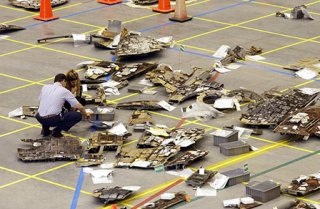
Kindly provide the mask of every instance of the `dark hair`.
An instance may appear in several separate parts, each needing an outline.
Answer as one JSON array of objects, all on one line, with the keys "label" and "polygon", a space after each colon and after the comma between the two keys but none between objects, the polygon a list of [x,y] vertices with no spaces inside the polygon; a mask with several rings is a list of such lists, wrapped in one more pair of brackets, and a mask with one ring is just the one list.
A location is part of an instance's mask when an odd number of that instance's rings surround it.
[{"label": "dark hair", "polygon": [[65,74],[59,73],[61,74],[57,74],[54,79],[54,82],[63,82],[61,81],[66,80],[66,78]]}]

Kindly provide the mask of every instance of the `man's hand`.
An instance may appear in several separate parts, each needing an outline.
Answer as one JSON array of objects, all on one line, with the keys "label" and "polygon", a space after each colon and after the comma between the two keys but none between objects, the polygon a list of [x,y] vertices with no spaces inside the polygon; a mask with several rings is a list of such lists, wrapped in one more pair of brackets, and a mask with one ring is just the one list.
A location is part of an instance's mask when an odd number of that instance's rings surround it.
[{"label": "man's hand", "polygon": [[86,111],[85,118],[88,120],[90,120],[91,116],[92,113]]}]

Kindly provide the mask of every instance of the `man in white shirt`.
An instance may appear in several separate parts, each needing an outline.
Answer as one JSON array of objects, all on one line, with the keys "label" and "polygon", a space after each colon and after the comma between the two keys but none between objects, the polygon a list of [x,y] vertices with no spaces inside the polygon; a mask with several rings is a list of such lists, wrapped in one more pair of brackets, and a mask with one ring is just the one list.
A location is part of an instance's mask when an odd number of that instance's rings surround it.
[{"label": "man in white shirt", "polygon": [[[62,130],[67,131],[73,126],[80,121],[81,121],[82,117],[81,113],[85,116],[86,120],[90,118],[90,113],[86,112],[83,106],[79,103],[75,97],[69,90],[65,88],[66,84],[66,76],[63,74],[57,74],[54,80],[54,84],[47,85],[42,88],[39,98],[40,103],[38,111],[36,118],[42,126],[42,132],[43,136],[49,136],[51,132],[49,127],[55,127],[52,132],[52,137],[60,137],[64,136],[61,133]],[[62,114],[62,108],[65,102],[66,101],[74,108],[78,109],[80,112],[73,111]]]}]

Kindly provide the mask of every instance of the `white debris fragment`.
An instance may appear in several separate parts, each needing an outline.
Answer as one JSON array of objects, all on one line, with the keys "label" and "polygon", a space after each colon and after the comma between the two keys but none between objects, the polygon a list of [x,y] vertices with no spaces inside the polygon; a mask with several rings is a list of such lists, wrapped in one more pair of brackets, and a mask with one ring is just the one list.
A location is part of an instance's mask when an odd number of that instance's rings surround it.
[{"label": "white debris fragment", "polygon": [[202,196],[216,196],[217,194],[216,190],[211,188],[199,188],[199,186],[196,190],[195,196],[199,197]]},{"label": "white debris fragment", "polygon": [[309,80],[314,78],[319,74],[313,70],[312,70],[308,68],[304,68],[304,69],[297,71],[295,74],[300,77],[304,79]]},{"label": "white debris fragment", "polygon": [[213,188],[216,189],[221,189],[225,188],[226,185],[229,179],[229,177],[224,175],[220,173],[217,173],[214,177],[214,181],[208,184]]},{"label": "white debris fragment", "polygon": [[9,118],[22,116],[23,114],[23,108],[21,107],[18,108],[8,113],[8,116]]},{"label": "white debris fragment", "polygon": [[246,56],[246,58],[247,58],[254,61],[259,61],[267,59],[266,58],[262,56],[258,55],[255,55],[251,56]]},{"label": "white debris fragment", "polygon": [[115,125],[107,132],[114,134],[115,135],[122,136],[126,134],[127,133],[127,129],[126,128],[122,123],[119,123]]},{"label": "white debris fragment", "polygon": [[212,118],[222,117],[225,114],[221,112],[220,112],[210,105],[200,102],[196,102],[187,107],[181,108],[182,114],[182,118],[188,118],[195,117],[196,119],[203,120],[208,120]]},{"label": "white debris fragment", "polygon": [[175,198],[175,194],[173,193],[163,193],[162,195],[161,193],[160,199],[166,200],[170,200],[174,198]]},{"label": "white debris fragment", "polygon": [[157,104],[164,108],[165,109],[169,111],[173,111],[176,107],[173,106],[166,102],[166,101],[163,100],[157,103]]},{"label": "white debris fragment", "polygon": [[193,174],[193,171],[190,169],[189,168],[185,169],[176,171],[167,171],[166,173],[171,175],[178,176],[183,178],[187,178]]},{"label": "white debris fragment", "polygon": [[212,56],[218,59],[222,59],[226,57],[231,48],[230,47],[230,46],[225,45],[221,45],[218,49]]}]

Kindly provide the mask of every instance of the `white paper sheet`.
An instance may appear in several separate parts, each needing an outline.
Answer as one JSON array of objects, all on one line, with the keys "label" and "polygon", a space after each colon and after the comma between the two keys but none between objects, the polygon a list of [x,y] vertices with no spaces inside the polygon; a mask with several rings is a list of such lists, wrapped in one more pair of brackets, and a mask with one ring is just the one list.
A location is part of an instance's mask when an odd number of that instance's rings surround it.
[{"label": "white paper sheet", "polygon": [[84,34],[72,34],[73,40],[76,41],[86,41],[86,35]]},{"label": "white paper sheet", "polygon": [[119,82],[109,79],[108,81],[101,84],[103,87],[115,87],[120,84]]},{"label": "white paper sheet", "polygon": [[228,69],[223,67],[219,67],[215,68],[215,72],[216,71],[220,73],[227,73],[231,71],[231,70]]},{"label": "white paper sheet", "polygon": [[16,117],[23,115],[23,108],[21,107],[18,108],[8,113],[8,116],[9,118]]},{"label": "white paper sheet", "polygon": [[199,197],[202,196],[216,196],[217,193],[215,189],[207,188],[199,188],[199,186],[196,190],[195,196]]},{"label": "white paper sheet", "polygon": [[95,178],[97,177],[92,177],[93,184],[99,184],[112,183],[113,182],[112,178],[105,177]]},{"label": "white paper sheet", "polygon": [[87,84],[83,84],[82,86],[82,90],[83,92],[87,92],[88,91]]},{"label": "white paper sheet", "polygon": [[242,65],[234,63],[232,63],[224,67],[231,70],[235,70],[241,67],[242,67]]},{"label": "white paper sheet", "polygon": [[157,93],[157,91],[149,90],[147,89],[141,92],[144,94],[153,95]]},{"label": "white paper sheet", "polygon": [[0,40],[5,39],[10,37],[11,36],[5,35],[0,35]]},{"label": "white paper sheet", "polygon": [[146,79],[143,79],[139,81],[139,84],[152,87],[155,85],[150,81]]},{"label": "white paper sheet", "polygon": [[262,56],[258,55],[254,55],[252,56],[246,56],[247,58],[251,60],[258,61],[265,60],[266,58]]},{"label": "white paper sheet", "polygon": [[99,166],[100,168],[109,169],[114,167],[114,163],[104,163]]},{"label": "white paper sheet", "polygon": [[228,109],[232,108],[230,109],[234,108],[234,98],[220,98],[216,100],[215,99],[214,108],[221,109]]},{"label": "white paper sheet", "polygon": [[226,207],[235,207],[240,205],[240,198],[235,198],[233,199],[223,200],[223,206]]},{"label": "white paper sheet", "polygon": [[307,80],[312,79],[318,75],[318,73],[310,69],[306,68],[303,68],[305,69],[296,72],[295,74],[300,77]]},{"label": "white paper sheet", "polygon": [[148,166],[152,163],[148,161],[139,160],[135,160],[132,164],[131,162],[131,166],[134,167],[140,167],[145,168],[150,167]]},{"label": "white paper sheet", "polygon": [[316,93],[320,92],[320,89],[316,88],[302,88],[300,89],[299,89],[302,93],[310,95],[312,95]]},{"label": "white paper sheet", "polygon": [[233,131],[218,129],[220,130],[215,130],[215,131],[210,133],[211,135],[224,137],[228,137]]},{"label": "white paper sheet", "polygon": [[318,64],[314,64],[313,66],[319,68],[320,68],[320,63],[316,63]]},{"label": "white paper sheet", "polygon": [[97,170],[93,170],[91,171],[91,175],[96,178],[105,177],[107,177],[111,175],[113,171],[114,170],[103,169],[99,169]]}]

